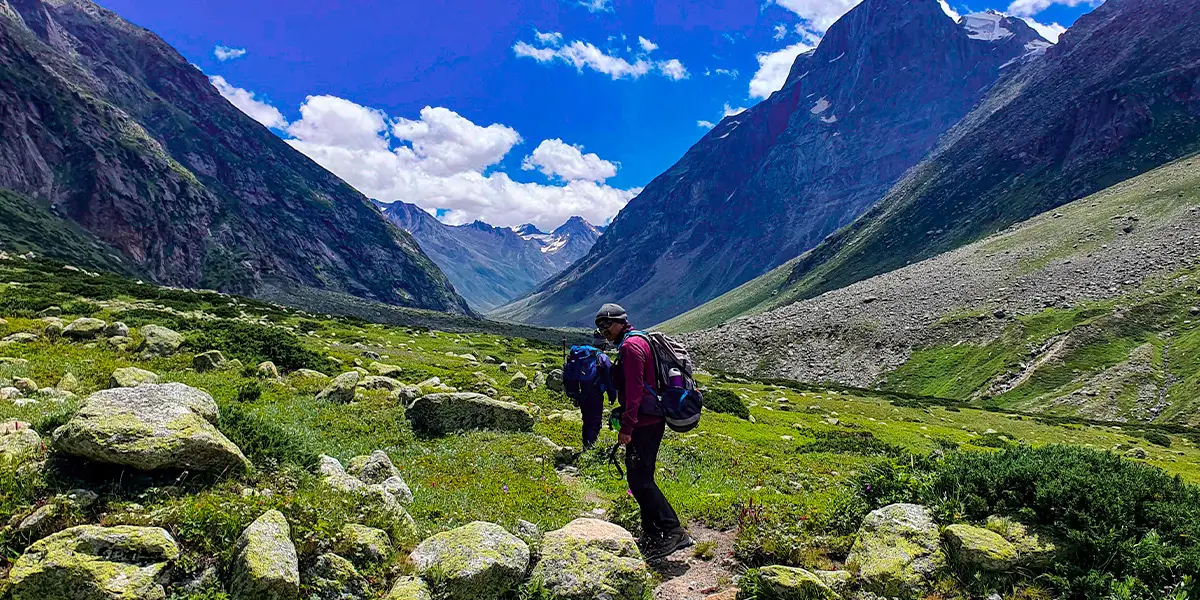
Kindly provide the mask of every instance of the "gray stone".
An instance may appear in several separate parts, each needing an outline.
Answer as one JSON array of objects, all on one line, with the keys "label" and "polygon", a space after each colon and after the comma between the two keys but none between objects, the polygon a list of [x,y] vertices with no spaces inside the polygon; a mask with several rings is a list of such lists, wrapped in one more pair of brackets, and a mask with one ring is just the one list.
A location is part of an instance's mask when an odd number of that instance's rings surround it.
[{"label": "gray stone", "polygon": [[18,377],[13,380],[13,386],[26,395],[30,395],[38,391],[39,387],[35,381],[28,378]]},{"label": "gray stone", "polygon": [[231,579],[229,590],[232,600],[294,600],[298,598],[300,579],[297,553],[290,537],[290,526],[282,513],[272,510],[263,514],[243,532],[235,547],[233,561],[230,567]]},{"label": "gray stone", "polygon": [[361,376],[357,371],[349,371],[338,376],[322,391],[317,395],[317,399],[333,402],[346,403],[353,401],[355,396],[355,392]]},{"label": "gray stone", "polygon": [[763,590],[763,596],[773,598],[793,598],[809,600],[835,600],[839,598],[838,594],[826,584],[824,580],[815,574],[804,569],[776,565],[759,568],[760,583],[767,589]]},{"label": "gray stone", "polygon": [[398,578],[384,600],[433,600],[432,592],[424,581],[416,577],[407,576]]},{"label": "gray stone", "polygon": [[142,350],[147,356],[160,357],[172,355],[182,346],[183,340],[182,335],[168,328],[153,324],[149,324],[139,328],[138,332],[143,338]]},{"label": "gray stone", "polygon": [[423,394],[420,388],[414,385],[403,384],[388,395],[390,399],[405,406],[409,405]]},{"label": "gray stone", "polygon": [[312,591],[309,600],[364,600],[370,596],[370,588],[366,581],[358,572],[354,565],[348,559],[329,553],[319,556],[314,564],[306,573],[308,584]]},{"label": "gray stone", "polygon": [[12,344],[30,343],[35,341],[38,339],[38,335],[26,332],[20,332],[9,335],[1,341]]},{"label": "gray stone", "polygon": [[944,567],[946,562],[940,543],[938,528],[928,508],[912,504],[893,504],[869,513],[865,519],[847,561],[847,568],[856,574],[861,586],[868,591],[885,596],[904,596],[919,595],[929,588],[934,573]]},{"label": "gray stone", "polygon": [[216,350],[210,350],[194,356],[192,363],[196,371],[202,373],[220,370],[227,368],[228,362],[221,352]]},{"label": "gray stone", "polygon": [[109,388],[119,388],[136,387],[143,384],[152,384],[157,383],[158,375],[153,372],[134,367],[124,367],[116,370],[110,375]]},{"label": "gray stone", "polygon": [[546,383],[546,387],[552,391],[559,392],[564,392],[563,379],[563,371],[560,369],[553,369],[548,375]]},{"label": "gray stone", "polygon": [[334,547],[337,553],[351,559],[361,566],[380,562],[386,559],[392,552],[391,542],[387,533],[379,529],[357,524],[348,524],[343,527],[340,537]]},{"label": "gray stone", "polygon": [[124,323],[119,321],[108,324],[104,329],[104,336],[109,337],[123,337],[128,338],[130,334],[130,328]]},{"label": "gray stone", "polygon": [[22,397],[22,392],[18,389],[14,387],[4,387],[0,389],[0,400],[14,400]]},{"label": "gray stone", "polygon": [[515,432],[533,430],[534,418],[529,408],[513,403],[495,400],[484,395],[464,392],[430,394],[417,399],[406,411],[407,418],[411,421],[414,431],[424,435],[444,435],[451,432],[484,429]]},{"label": "gray stone", "polygon": [[380,376],[389,377],[395,377],[400,375],[403,370],[401,367],[393,365],[377,362],[373,362],[368,365],[368,369],[372,372]]},{"label": "gray stone", "polygon": [[529,385],[528,377],[523,372],[518,372],[510,378],[509,387],[516,390],[520,390],[527,389]]},{"label": "gray stone", "polygon": [[542,540],[541,559],[533,570],[532,579],[541,582],[550,598],[565,600],[581,598],[606,598],[614,600],[641,600],[650,590],[650,572],[638,549],[636,542],[630,533],[617,525],[595,519],[576,519],[561,529],[546,533]]},{"label": "gray stone", "polygon": [[13,600],[161,600],[167,596],[163,587],[165,573],[170,563],[180,556],[178,545],[168,532],[159,528],[124,526],[105,527],[84,525],[59,532],[33,543],[15,563],[9,575],[9,592]]},{"label": "gray stone", "polygon": [[280,376],[278,369],[274,363],[270,361],[266,361],[259,364],[256,368],[256,376],[265,379],[278,379]]},{"label": "gray stone", "polygon": [[27,423],[19,421],[7,421],[0,424],[0,463],[18,464],[39,458],[44,454],[44,445],[41,436]]},{"label": "gray stone", "polygon": [[250,465],[238,447],[213,426],[218,417],[218,409],[211,396],[201,390],[177,383],[165,384],[145,384],[131,388],[119,388],[101,391],[89,396],[75,415],[53,434],[53,445],[58,452],[99,462],[127,466],[142,470],[190,470],[206,472],[241,471]]},{"label": "gray stone", "polygon": [[90,340],[101,336],[107,326],[107,322],[97,319],[84,317],[77,319],[69,324],[62,332],[63,337],[76,341]]},{"label": "gray stone", "polygon": [[449,600],[496,600],[516,589],[523,578],[529,563],[530,555],[527,544],[498,525],[476,521],[465,526],[438,534],[422,542],[410,555],[410,561],[423,579],[436,581],[437,592]]},{"label": "gray stone", "polygon": [[68,392],[75,392],[79,390],[80,383],[77,377],[72,372],[66,372],[56,386],[56,389]]},{"label": "gray stone", "polygon": [[359,384],[360,388],[368,390],[385,390],[390,392],[398,389],[405,385],[397,380],[386,376],[365,376]]}]

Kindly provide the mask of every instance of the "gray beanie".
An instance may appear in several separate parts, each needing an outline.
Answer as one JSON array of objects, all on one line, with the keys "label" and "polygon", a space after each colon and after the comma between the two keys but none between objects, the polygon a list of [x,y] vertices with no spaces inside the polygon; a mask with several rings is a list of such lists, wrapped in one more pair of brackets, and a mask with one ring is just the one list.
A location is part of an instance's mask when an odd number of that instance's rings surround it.
[{"label": "gray beanie", "polygon": [[627,315],[625,310],[620,305],[613,303],[606,303],[601,307],[596,316],[596,321],[598,322],[603,319],[618,321],[627,321]]}]

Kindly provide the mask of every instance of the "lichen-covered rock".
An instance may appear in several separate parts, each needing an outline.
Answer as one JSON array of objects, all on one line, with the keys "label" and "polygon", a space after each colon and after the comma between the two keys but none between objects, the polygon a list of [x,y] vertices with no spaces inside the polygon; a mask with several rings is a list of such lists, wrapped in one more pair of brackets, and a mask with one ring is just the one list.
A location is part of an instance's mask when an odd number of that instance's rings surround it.
[{"label": "lichen-covered rock", "polygon": [[152,384],[157,383],[158,375],[153,372],[134,367],[127,367],[114,370],[110,377],[109,388],[122,388],[135,387],[147,383]]},{"label": "lichen-covered rock", "polygon": [[63,337],[73,340],[78,341],[94,339],[101,336],[107,326],[107,322],[97,319],[84,317],[77,319],[65,327],[62,333]]},{"label": "lichen-covered rock", "polygon": [[777,598],[781,600],[836,600],[839,596],[823,580],[816,575],[804,569],[776,565],[759,568],[757,572],[758,597],[769,598]]},{"label": "lichen-covered rock", "polygon": [[361,375],[355,371],[349,371],[338,376],[322,391],[317,395],[317,399],[341,403],[347,403],[354,400],[355,394]]},{"label": "lichen-covered rock", "polygon": [[380,376],[389,377],[398,377],[403,371],[402,367],[387,364],[375,361],[369,364],[368,369],[372,372]]},{"label": "lichen-covered rock", "polygon": [[614,524],[594,519],[583,518],[573,521],[561,529],[546,533],[542,540],[541,559],[533,570],[532,578],[542,584],[550,597],[557,600],[580,600],[598,598],[617,600],[639,600],[644,597],[649,586],[650,574],[633,537],[628,531]]},{"label": "lichen-covered rock", "polygon": [[541,371],[536,371],[532,385],[535,388],[541,388],[546,386],[547,381],[547,377],[545,373]]},{"label": "lichen-covered rock", "polygon": [[0,387],[0,400],[15,400],[21,398],[23,395],[21,391],[14,387]]},{"label": "lichen-covered rock", "polygon": [[431,582],[435,590],[450,600],[495,600],[516,588],[523,578],[530,559],[529,547],[524,542],[498,525],[476,521],[465,526],[438,534],[422,542],[410,555],[410,560],[424,580]]},{"label": "lichen-covered rock", "polygon": [[265,361],[256,366],[256,376],[265,379],[278,379],[280,376],[278,369],[274,363],[270,361]]},{"label": "lichen-covered rock", "polygon": [[560,369],[555,369],[549,372],[546,382],[546,386],[549,390],[557,392],[564,392],[563,377],[563,371]]},{"label": "lichen-covered rock", "polygon": [[846,595],[851,590],[853,583],[853,576],[849,571],[835,570],[830,571],[822,570],[812,571],[813,574],[838,595]]},{"label": "lichen-covered rock", "polygon": [[56,319],[56,320],[48,322],[43,330],[43,335],[48,339],[53,340],[57,340],[63,336],[65,325],[60,321]]},{"label": "lichen-covered rock", "polygon": [[28,378],[18,377],[13,380],[13,386],[24,394],[29,395],[38,391],[40,386],[33,380]]},{"label": "lichen-covered rock", "polygon": [[319,556],[311,568],[306,572],[308,584],[312,591],[309,600],[363,600],[370,596],[370,587],[350,561],[336,554],[324,554]]},{"label": "lichen-covered rock", "polygon": [[297,554],[290,536],[290,528],[284,515],[273,509],[263,514],[243,532],[235,547],[233,563],[230,568],[231,576],[229,590],[232,600],[293,600],[298,598],[300,580]]},{"label": "lichen-covered rock", "polygon": [[360,493],[365,491],[366,484],[360,480],[348,474],[338,459],[325,455],[319,457],[317,471],[322,477],[322,481],[331,488],[344,493]]},{"label": "lichen-covered rock", "polygon": [[125,323],[117,321],[109,324],[104,328],[103,335],[107,337],[129,337],[130,333],[129,327]]},{"label": "lichen-covered rock", "polygon": [[379,390],[394,391],[405,385],[398,380],[385,376],[365,376],[359,384],[360,388],[368,390]]},{"label": "lichen-covered rock", "polygon": [[30,343],[35,341],[39,338],[37,334],[26,332],[18,332],[5,337],[2,341],[8,344],[15,344]]},{"label": "lichen-covered rock", "polygon": [[940,545],[939,533],[928,508],[913,504],[893,504],[872,512],[865,518],[847,561],[847,568],[857,574],[857,579],[865,590],[885,596],[909,596],[916,595],[927,589],[934,573],[945,566],[945,557]]},{"label": "lichen-covered rock", "polygon": [[79,390],[80,383],[77,377],[72,372],[66,372],[55,387],[59,390],[67,392],[75,392]]},{"label": "lichen-covered rock", "polygon": [[988,517],[986,525],[987,529],[998,534],[1016,548],[1018,564],[1025,567],[1040,568],[1048,566],[1053,560],[1058,550],[1056,545],[1044,536],[1033,531],[1025,525],[1012,519],[993,515]]},{"label": "lichen-covered rock", "polygon": [[343,527],[340,536],[334,547],[335,552],[352,560],[360,565],[366,565],[383,561],[392,553],[391,541],[387,533],[381,530],[357,524],[348,524]]},{"label": "lichen-covered rock", "polygon": [[0,357],[0,371],[6,372],[10,372],[28,368],[29,362],[27,359],[10,357]]},{"label": "lichen-covered rock", "polygon": [[[415,531],[415,523],[404,507],[404,502],[411,502],[412,496],[406,485],[400,490],[393,484],[398,480],[403,484],[399,477],[389,479],[380,484],[368,484],[347,473],[339,461],[331,457],[322,455],[319,460],[318,471],[323,477],[322,481],[332,489],[342,493],[358,495],[366,506],[378,511],[399,527],[409,532]],[[407,493],[403,501],[398,494]],[[394,494],[393,489],[398,490]]]},{"label": "lichen-covered rock", "polygon": [[161,600],[166,597],[162,579],[170,562],[178,558],[180,549],[169,533],[159,528],[124,526],[106,527],[83,525],[58,532],[32,544],[15,563],[10,574],[9,591],[13,600]]},{"label": "lichen-covered rock", "polygon": [[516,390],[520,390],[527,389],[529,385],[528,377],[523,372],[518,372],[510,378],[509,387]]},{"label": "lichen-covered rock", "polygon": [[144,384],[137,387],[103,390],[88,397],[74,416],[53,433],[53,445],[59,452],[99,462],[127,466],[142,470],[190,470],[208,472],[239,471],[249,466],[249,462],[238,448],[213,425],[218,420],[218,409],[211,396],[200,390],[178,383]]},{"label": "lichen-covered rock", "polygon": [[943,529],[943,535],[947,543],[950,558],[960,565],[965,567],[993,571],[1002,571],[1014,567],[1017,561],[1017,551],[1014,546],[997,533],[985,529],[963,524],[953,524]]},{"label": "lichen-covered rock", "polygon": [[369,484],[379,484],[391,477],[400,476],[398,469],[394,466],[386,452],[378,449],[368,456],[359,456],[351,460],[347,468],[349,474]]},{"label": "lichen-covered rock", "polygon": [[427,584],[422,580],[416,577],[399,577],[383,600],[433,600],[432,593]]},{"label": "lichen-covered rock", "polygon": [[321,372],[310,369],[302,368],[294,372],[292,376],[299,379],[329,379],[329,376]]},{"label": "lichen-covered rock", "polygon": [[415,432],[424,435],[444,435],[451,432],[484,429],[514,432],[532,430],[534,423],[533,413],[525,407],[514,403],[495,400],[479,393],[432,393],[415,400],[406,412]]},{"label": "lichen-covered rock", "polygon": [[409,405],[423,394],[420,387],[413,385],[402,384],[398,388],[389,394],[389,398],[393,401],[405,406]]},{"label": "lichen-covered rock", "polygon": [[182,335],[168,328],[153,324],[149,324],[139,328],[138,331],[144,340],[141,349],[145,355],[152,357],[163,357],[171,355],[178,351],[184,341]]},{"label": "lichen-covered rock", "polygon": [[198,372],[202,373],[226,369],[229,363],[221,352],[217,350],[210,350],[194,356],[192,363],[194,369]]},{"label": "lichen-covered rock", "polygon": [[17,464],[38,458],[44,453],[44,444],[40,435],[27,423],[19,421],[9,421],[0,424],[0,464]]}]

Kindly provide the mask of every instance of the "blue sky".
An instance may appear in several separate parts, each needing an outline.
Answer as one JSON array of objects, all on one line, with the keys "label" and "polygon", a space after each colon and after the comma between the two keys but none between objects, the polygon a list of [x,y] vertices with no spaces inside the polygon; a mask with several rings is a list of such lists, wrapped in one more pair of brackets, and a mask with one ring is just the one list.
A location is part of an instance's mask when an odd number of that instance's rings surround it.
[{"label": "blue sky", "polygon": [[[414,202],[454,223],[480,218],[504,227],[529,222],[551,229],[575,213],[602,224],[652,179],[675,161],[728,111],[750,106],[777,87],[795,55],[818,42],[825,29],[858,0],[715,0],[704,2],[598,0],[412,1],[393,2],[277,0],[99,0],[130,21],[156,32],[208,75],[227,98],[292,144],[373,198]],[[991,8],[1024,16],[1043,24],[1068,26],[1100,0],[950,0],[951,10],[964,13]]]}]

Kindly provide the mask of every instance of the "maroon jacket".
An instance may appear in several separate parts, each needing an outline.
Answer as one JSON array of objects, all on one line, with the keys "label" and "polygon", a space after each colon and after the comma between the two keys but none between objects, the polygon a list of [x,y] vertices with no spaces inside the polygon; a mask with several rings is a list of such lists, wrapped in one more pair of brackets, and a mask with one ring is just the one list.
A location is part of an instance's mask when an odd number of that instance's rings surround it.
[{"label": "maroon jacket", "polygon": [[657,397],[645,388],[647,384],[651,387],[656,386],[656,380],[654,358],[648,341],[639,336],[628,335],[633,327],[627,326],[625,336],[618,350],[618,361],[621,367],[618,391],[619,400],[625,408],[621,421],[621,434],[632,435],[633,428],[659,424],[663,417],[639,413],[643,402],[655,402]]}]

